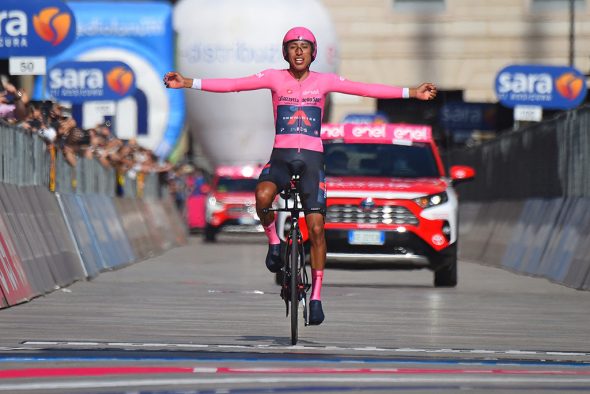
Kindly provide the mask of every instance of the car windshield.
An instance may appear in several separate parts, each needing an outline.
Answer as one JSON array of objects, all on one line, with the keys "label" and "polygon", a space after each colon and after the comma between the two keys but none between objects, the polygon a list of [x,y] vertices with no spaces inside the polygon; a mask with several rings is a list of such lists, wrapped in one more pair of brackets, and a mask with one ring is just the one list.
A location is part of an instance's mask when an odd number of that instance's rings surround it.
[{"label": "car windshield", "polygon": [[217,185],[217,191],[222,192],[254,192],[257,184],[258,179],[246,178],[238,178],[238,179],[226,177],[219,177]]},{"label": "car windshield", "polygon": [[440,177],[432,149],[428,143],[413,143],[412,145],[358,144],[330,143],[324,145],[326,170],[326,175],[333,176],[364,176],[409,178]]}]

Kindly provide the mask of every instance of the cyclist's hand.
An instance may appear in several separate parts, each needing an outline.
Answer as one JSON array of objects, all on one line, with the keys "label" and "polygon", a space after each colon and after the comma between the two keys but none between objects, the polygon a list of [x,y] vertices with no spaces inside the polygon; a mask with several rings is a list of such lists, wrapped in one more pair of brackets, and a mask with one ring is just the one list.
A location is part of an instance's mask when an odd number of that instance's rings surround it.
[{"label": "cyclist's hand", "polygon": [[423,83],[415,89],[415,96],[413,96],[417,99],[424,100],[431,100],[435,98],[437,94],[437,90],[436,86],[432,83]]},{"label": "cyclist's hand", "polygon": [[180,73],[174,71],[166,73],[163,79],[164,83],[167,88],[173,88],[177,89],[186,87],[185,86],[185,79]]}]

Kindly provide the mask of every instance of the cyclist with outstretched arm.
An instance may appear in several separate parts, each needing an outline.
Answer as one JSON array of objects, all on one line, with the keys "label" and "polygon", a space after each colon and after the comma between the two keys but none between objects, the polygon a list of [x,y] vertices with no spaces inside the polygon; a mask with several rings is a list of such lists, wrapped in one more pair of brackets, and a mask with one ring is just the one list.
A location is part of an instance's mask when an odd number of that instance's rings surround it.
[{"label": "cyclist with outstretched arm", "polygon": [[379,84],[371,84],[349,81],[335,74],[312,72],[309,67],[317,55],[317,42],[312,32],[304,27],[295,27],[288,31],[283,40],[283,57],[290,64],[288,69],[268,69],[248,77],[227,79],[198,79],[186,78],[177,72],[169,72],[163,77],[167,88],[190,88],[211,92],[234,92],[263,89],[271,90],[276,134],[270,160],[263,168],[256,189],[256,210],[269,241],[266,265],[271,272],[278,272],[282,267],[279,238],[276,231],[274,212],[263,213],[265,208],[270,208],[277,193],[290,183],[289,162],[305,161],[305,170],[301,176],[302,201],[311,244],[312,292],[310,299],[309,325],[319,325],[324,321],[324,315],[321,302],[321,291],[326,255],[326,243],[324,233],[324,218],[326,206],[326,191],[321,127],[326,95],[331,92],[378,98],[414,98],[427,101],[435,98],[437,92],[435,84],[424,83],[415,88],[404,88]]}]

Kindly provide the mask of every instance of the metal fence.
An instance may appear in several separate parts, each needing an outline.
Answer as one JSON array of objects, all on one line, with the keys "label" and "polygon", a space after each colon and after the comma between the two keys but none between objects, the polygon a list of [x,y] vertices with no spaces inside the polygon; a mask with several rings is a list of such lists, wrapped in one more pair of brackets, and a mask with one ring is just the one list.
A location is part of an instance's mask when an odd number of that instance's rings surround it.
[{"label": "metal fence", "polygon": [[575,197],[590,197],[590,106],[585,106],[569,111],[551,120],[536,124],[520,130],[508,132],[493,140],[474,147],[448,151],[443,156],[448,165],[460,164],[469,165],[475,168],[477,174],[475,181],[458,186],[462,199],[468,201],[485,201],[536,198]]},{"label": "metal fence", "polygon": [[43,140],[37,135],[15,126],[0,124],[0,182],[22,186],[29,185],[38,185],[47,187],[51,190],[64,193],[94,194],[101,194],[109,196],[121,195],[129,197],[140,197],[159,198],[163,196],[166,191],[166,186],[160,182],[160,176],[155,173],[136,173],[131,172],[123,176],[117,176],[115,169],[103,167],[97,160],[91,159],[78,158],[75,168],[67,163],[61,152],[51,152]]}]

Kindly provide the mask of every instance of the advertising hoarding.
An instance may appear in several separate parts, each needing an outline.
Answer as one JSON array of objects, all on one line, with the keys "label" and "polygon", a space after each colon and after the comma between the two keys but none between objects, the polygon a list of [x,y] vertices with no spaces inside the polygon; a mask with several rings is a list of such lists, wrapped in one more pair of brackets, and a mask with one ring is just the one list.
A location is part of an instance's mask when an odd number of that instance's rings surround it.
[{"label": "advertising hoarding", "polygon": [[[68,2],[77,22],[77,39],[68,49],[56,56],[47,58],[47,66],[49,70],[64,62],[121,62],[127,65],[134,75],[135,89],[115,101],[112,128],[118,137],[124,139],[136,138],[139,144],[154,151],[159,157],[167,157],[179,140],[184,122],[184,94],[181,90],[166,89],[162,81],[163,75],[174,68],[174,48],[172,22],[172,5],[162,2]],[[105,101],[93,99],[73,104],[73,115],[83,128],[91,128],[105,121],[105,112],[96,110],[97,106],[104,106]],[[35,92],[36,97],[50,98],[49,92],[45,85],[52,81],[44,82],[39,77]]]},{"label": "advertising hoarding", "polygon": [[64,2],[57,0],[1,0],[0,5],[0,60],[16,56],[48,56],[55,55],[63,51],[74,41],[76,34],[76,20],[72,11]]},{"label": "advertising hoarding", "polygon": [[574,108],[583,102],[587,92],[586,79],[582,73],[574,68],[562,66],[524,65],[511,65],[502,69],[498,74],[495,81],[495,92],[500,102],[506,107],[513,108],[520,105],[531,106],[539,106],[545,109],[555,109],[562,110]]}]

